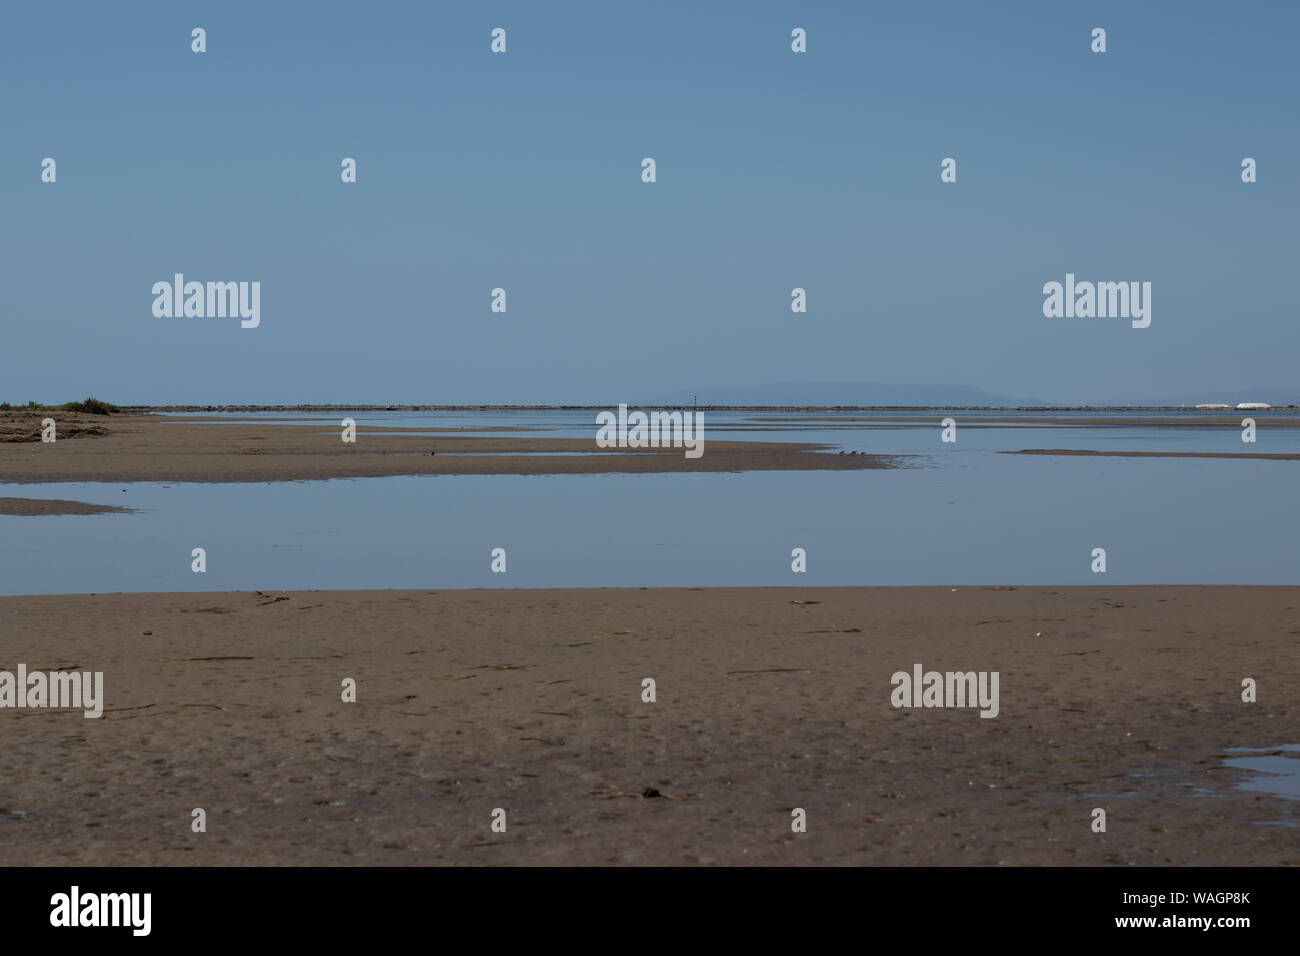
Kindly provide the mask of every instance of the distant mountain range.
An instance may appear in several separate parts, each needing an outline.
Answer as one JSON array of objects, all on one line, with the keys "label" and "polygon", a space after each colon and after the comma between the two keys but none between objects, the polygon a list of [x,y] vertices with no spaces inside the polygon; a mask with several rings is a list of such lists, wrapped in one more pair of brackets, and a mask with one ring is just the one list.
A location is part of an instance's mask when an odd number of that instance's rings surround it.
[{"label": "distant mountain range", "polygon": [[991,393],[970,386],[930,384],[858,383],[833,382],[790,382],[753,386],[710,387],[691,394],[659,395],[659,403],[666,405],[691,404],[694,399],[701,405],[840,406],[983,406],[1010,407],[1048,404],[1039,399],[1010,397]]},{"label": "distant mountain range", "polygon": [[1300,405],[1300,388],[1249,388],[1149,398],[1122,396],[1101,396],[1081,402],[1047,401],[1039,398],[1006,396],[963,385],[836,382],[786,382],[752,386],[709,387],[692,394],[660,394],[644,404],[681,405],[698,401],[698,405],[771,406],[927,406],[931,407],[1122,406],[1176,406],[1216,403],[1235,405],[1242,402],[1263,402],[1275,406]]}]

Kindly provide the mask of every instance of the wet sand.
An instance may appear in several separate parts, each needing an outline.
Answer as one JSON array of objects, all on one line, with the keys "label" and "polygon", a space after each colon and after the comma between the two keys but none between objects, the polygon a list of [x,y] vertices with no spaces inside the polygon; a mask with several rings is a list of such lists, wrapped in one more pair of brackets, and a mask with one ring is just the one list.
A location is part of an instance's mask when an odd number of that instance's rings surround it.
[{"label": "wet sand", "polygon": [[[574,474],[788,470],[854,470],[894,467],[899,460],[889,456],[834,454],[827,445],[780,442],[712,441],[706,424],[702,457],[686,458],[683,449],[601,449],[596,446],[594,421],[591,439],[503,436],[469,437],[457,429],[358,427],[356,443],[343,443],[339,423],[326,421],[300,425],[184,421],[149,415],[92,416],[74,413],[0,412],[0,482],[258,482],[410,475],[491,474]],[[47,416],[57,420],[56,442],[40,442],[40,421]]]},{"label": "wet sand", "polygon": [[1165,458],[1207,458],[1230,459],[1280,460],[1300,460],[1300,454],[1248,452],[1237,453],[1199,452],[1180,452],[1116,450],[1044,449],[1025,449],[1013,451],[1009,450],[998,452],[1002,454],[1071,456],[1134,457]]},{"label": "wet sand", "polygon": [[[1225,748],[1300,743],[1300,587],[812,588],[751,589],[386,591],[89,595],[0,598],[0,669],[103,671],[106,714],[96,721],[73,711],[0,709],[0,864],[966,864],[1300,865],[1296,830],[1267,824],[1300,824],[1300,802],[1234,788],[1249,775],[1222,765]],[[973,709],[894,709],[890,676],[917,663],[932,669],[1000,672],[1000,715],[986,720]],[[1240,701],[1243,677],[1258,680],[1259,703]],[[341,681],[357,680],[357,703],[340,701]],[[1090,830],[1095,806],[1109,814],[1106,834]],[[207,833],[191,833],[191,810],[207,812]],[[807,833],[791,833],[791,810],[807,812]],[[507,810],[507,832],[490,831],[493,808]],[[641,702],[645,677],[657,682],[657,702]]]},{"label": "wet sand", "polygon": [[133,509],[114,506],[59,499],[35,499],[11,497],[0,497],[0,515],[15,516],[60,515],[84,515],[114,513],[132,513]]}]

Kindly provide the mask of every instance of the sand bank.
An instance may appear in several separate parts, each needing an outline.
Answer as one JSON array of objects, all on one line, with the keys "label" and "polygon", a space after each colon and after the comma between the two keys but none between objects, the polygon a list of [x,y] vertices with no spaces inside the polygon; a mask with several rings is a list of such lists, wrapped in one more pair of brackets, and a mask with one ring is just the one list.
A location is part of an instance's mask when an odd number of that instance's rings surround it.
[{"label": "sand bank", "polygon": [[68,500],[54,499],[36,499],[12,497],[0,497],[0,515],[19,516],[46,515],[81,515],[115,513],[131,513],[133,509]]},{"label": "sand bank", "polygon": [[[1300,823],[1300,803],[1233,787],[1247,775],[1222,765],[1225,748],[1297,743],[1300,589],[1227,587],[944,588],[298,592],[0,597],[0,669],[103,671],[104,717],[86,720],[80,712],[0,709],[0,859],[5,864],[989,864],[1300,864],[1295,830],[1265,824]],[[932,669],[1000,672],[1000,713],[988,720],[972,709],[896,709],[890,705],[892,672]],[[1241,703],[1241,678],[1257,679],[1259,703]],[[807,811],[807,833],[790,832],[793,808]],[[357,680],[357,703],[340,701],[341,681]],[[1096,806],[1109,813],[1106,834],[1089,828]],[[207,812],[207,833],[191,833],[191,810]],[[494,808],[507,811],[507,833],[489,830]],[[646,677],[656,680],[657,702],[641,702]]]},{"label": "sand bank", "polygon": [[999,454],[1070,456],[1137,457],[1160,458],[1207,458],[1230,459],[1282,460],[1300,460],[1300,454],[1249,452],[1237,453],[1215,452],[1161,451],[1055,449],[1024,449],[1013,451],[1003,451]]},{"label": "sand bank", "polygon": [[[343,443],[337,421],[298,425],[181,421],[150,415],[87,416],[78,414],[13,412],[0,415],[0,482],[257,482],[402,475],[505,474],[575,474],[781,470],[855,470],[893,467],[898,460],[889,456],[827,454],[828,445],[776,442],[713,441],[706,430],[703,456],[687,459],[682,449],[598,449],[595,444],[596,426],[588,440],[513,436],[470,437],[453,428],[426,435],[435,429],[360,427],[354,444]],[[48,416],[57,420],[56,442],[40,442],[40,420]]]}]

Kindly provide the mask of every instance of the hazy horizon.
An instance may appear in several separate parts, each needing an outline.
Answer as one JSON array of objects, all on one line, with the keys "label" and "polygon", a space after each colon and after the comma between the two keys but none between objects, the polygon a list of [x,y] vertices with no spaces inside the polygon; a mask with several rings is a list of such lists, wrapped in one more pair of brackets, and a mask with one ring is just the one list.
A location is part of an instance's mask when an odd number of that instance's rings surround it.
[{"label": "hazy horizon", "polygon": [[412,400],[396,401],[374,396],[336,396],[327,400],[303,400],[255,401],[237,397],[189,401],[124,400],[118,396],[92,395],[21,397],[0,395],[0,402],[20,407],[29,400],[50,406],[92,397],[120,406],[139,407],[262,407],[285,406],[344,408],[429,407],[454,408],[494,407],[525,407],[548,408],[574,407],[607,408],[621,404],[632,406],[710,406],[742,408],[767,406],[956,408],[961,407],[1172,407],[1214,403],[1234,405],[1240,402],[1263,402],[1278,407],[1300,406],[1300,388],[1250,388],[1176,396],[1112,397],[1070,402],[1034,397],[1006,396],[963,385],[880,383],[770,383],[766,385],[716,388],[699,392],[665,391],[639,396],[615,387],[585,389],[586,396],[567,399],[534,398],[529,400],[511,401],[486,396],[479,400],[444,402]]}]

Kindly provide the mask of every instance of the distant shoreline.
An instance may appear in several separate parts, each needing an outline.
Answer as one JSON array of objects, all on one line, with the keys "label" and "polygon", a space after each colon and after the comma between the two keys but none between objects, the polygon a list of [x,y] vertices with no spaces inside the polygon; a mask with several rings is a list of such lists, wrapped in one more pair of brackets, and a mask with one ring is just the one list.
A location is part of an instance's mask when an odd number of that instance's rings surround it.
[{"label": "distant shoreline", "polygon": [[[767,405],[649,404],[627,403],[630,409],[690,408],[701,411],[812,412],[852,411],[964,411],[1023,412],[1118,412],[1131,411],[1224,413],[1238,409],[1199,409],[1188,406],[1079,405],[1021,406],[933,405]],[[253,412],[415,411],[595,411],[609,409],[611,404],[533,405],[465,404],[459,405],[395,405],[349,404],[303,405],[121,405],[123,413],[212,412],[248,413]],[[1264,413],[1300,409],[1297,405],[1279,405],[1266,409],[1249,410]]]}]

